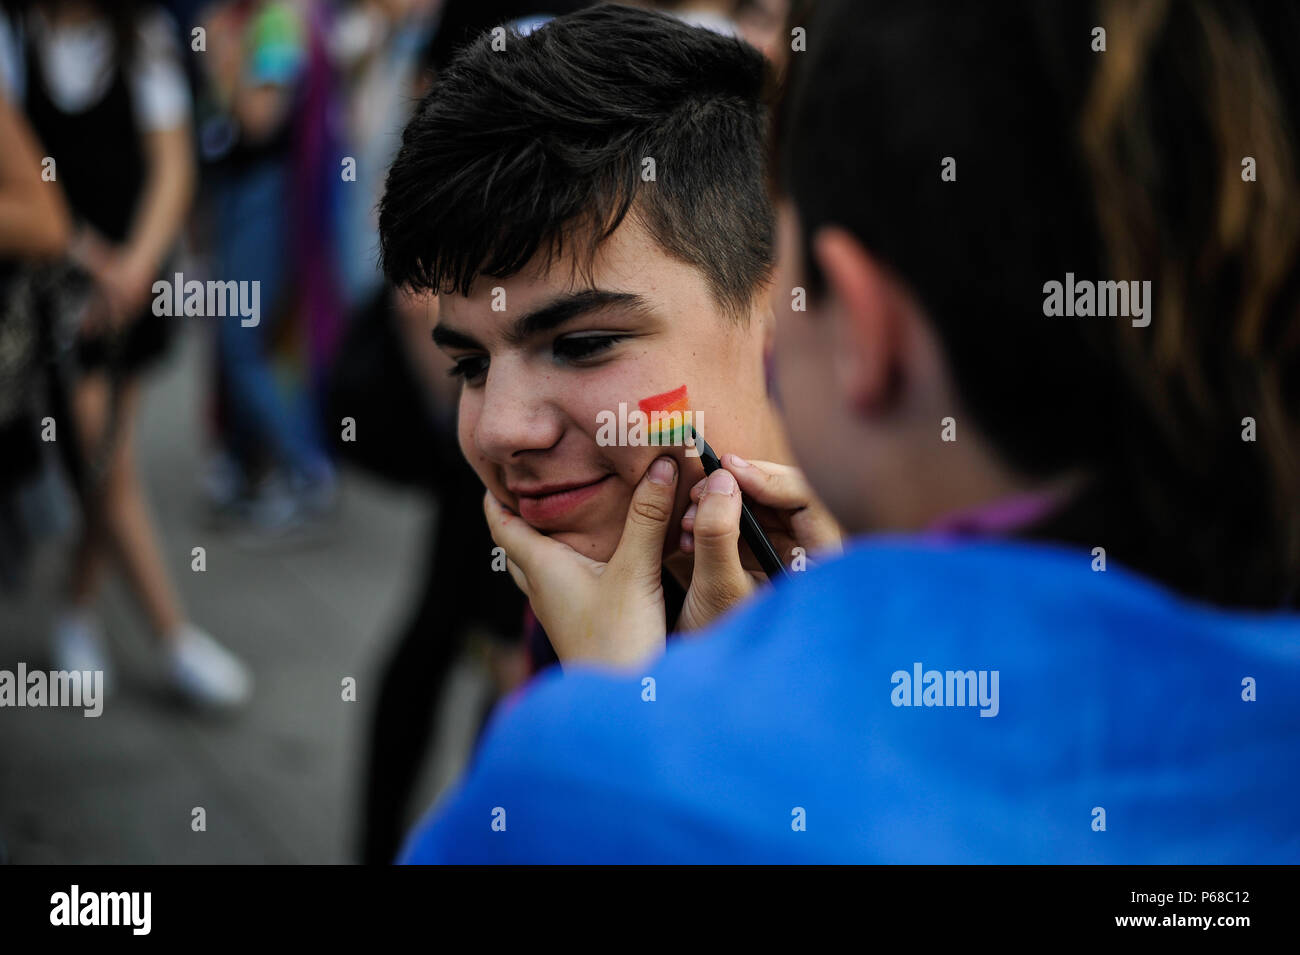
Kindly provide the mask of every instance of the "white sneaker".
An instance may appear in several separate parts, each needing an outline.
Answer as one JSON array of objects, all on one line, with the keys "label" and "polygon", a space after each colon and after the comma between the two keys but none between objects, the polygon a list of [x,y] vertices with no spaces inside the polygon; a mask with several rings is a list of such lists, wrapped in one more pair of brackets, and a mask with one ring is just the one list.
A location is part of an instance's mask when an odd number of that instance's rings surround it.
[{"label": "white sneaker", "polygon": [[56,619],[52,636],[52,652],[54,668],[63,671],[101,671],[103,675],[103,693],[107,694],[112,684],[103,630],[94,612],[79,609],[62,611]]},{"label": "white sneaker", "polygon": [[168,652],[169,679],[172,685],[188,702],[207,707],[233,708],[245,704],[251,696],[252,684],[251,672],[243,663],[206,633],[191,624],[184,624],[173,646]]}]

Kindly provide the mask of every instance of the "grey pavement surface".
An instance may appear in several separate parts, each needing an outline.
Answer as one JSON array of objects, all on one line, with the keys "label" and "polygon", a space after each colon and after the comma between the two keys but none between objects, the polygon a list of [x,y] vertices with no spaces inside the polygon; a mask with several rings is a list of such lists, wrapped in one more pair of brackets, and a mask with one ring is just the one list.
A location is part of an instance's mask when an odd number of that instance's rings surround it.
[{"label": "grey pavement surface", "polygon": [[[183,711],[165,701],[147,623],[115,573],[98,602],[113,654],[117,685],[99,718],[84,718],[80,710],[0,707],[0,840],[14,863],[336,863],[353,861],[364,743],[379,669],[421,574],[423,537],[432,506],[423,498],[346,472],[341,513],[327,538],[311,544],[258,549],[205,527],[196,489],[204,453],[203,403],[209,378],[207,328],[190,326],[149,381],[138,433],[140,460],[163,549],[191,619],[244,658],[256,674],[255,698],[245,712],[216,720]],[[0,669],[49,667],[48,638],[71,537],[63,534],[44,543],[25,593],[0,596]],[[411,812],[418,815],[458,773],[468,753],[487,680],[472,655],[456,669],[444,703],[444,715]],[[342,701],[341,681],[350,675],[357,680],[357,703]],[[207,571],[191,571],[191,547],[206,547]],[[206,832],[191,831],[192,809],[206,810]]]}]

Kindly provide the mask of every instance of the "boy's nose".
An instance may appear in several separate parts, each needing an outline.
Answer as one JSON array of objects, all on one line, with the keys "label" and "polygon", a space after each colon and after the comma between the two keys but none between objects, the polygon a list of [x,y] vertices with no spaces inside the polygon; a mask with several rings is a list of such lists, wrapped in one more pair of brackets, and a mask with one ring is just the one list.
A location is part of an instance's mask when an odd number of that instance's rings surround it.
[{"label": "boy's nose", "polygon": [[483,454],[495,462],[505,463],[521,452],[546,450],[558,443],[563,431],[563,419],[550,404],[540,398],[539,389],[523,376],[514,374],[490,374],[484,385],[483,403],[475,428],[474,442]]}]

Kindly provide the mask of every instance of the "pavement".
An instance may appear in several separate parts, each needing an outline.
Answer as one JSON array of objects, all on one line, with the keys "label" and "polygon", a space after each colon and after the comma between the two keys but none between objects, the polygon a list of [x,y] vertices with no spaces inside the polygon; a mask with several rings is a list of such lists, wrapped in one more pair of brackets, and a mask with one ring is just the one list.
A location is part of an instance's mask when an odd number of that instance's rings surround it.
[{"label": "pavement", "polygon": [[[345,472],[342,508],[328,538],[309,545],[256,548],[204,525],[197,489],[204,452],[204,389],[209,379],[210,331],[198,325],[185,328],[166,364],[154,371],[144,398],[138,437],[141,466],[164,552],[191,619],[251,664],[257,684],[248,709],[223,719],[181,711],[161,695],[159,673],[146,622],[115,573],[98,604],[113,653],[117,685],[99,718],[85,718],[80,709],[0,707],[0,845],[13,863],[341,863],[353,861],[364,746],[380,666],[420,578],[424,532],[433,505],[424,497]],[[49,668],[48,636],[72,536],[67,533],[43,542],[24,593],[0,595],[0,669]],[[424,811],[465,764],[487,682],[482,664],[471,655],[456,668],[446,697],[439,731],[411,809],[411,820]],[[191,547],[206,548],[206,571],[191,570]],[[357,702],[343,701],[342,680],[355,677]],[[191,828],[197,806],[205,811],[206,831]]]}]

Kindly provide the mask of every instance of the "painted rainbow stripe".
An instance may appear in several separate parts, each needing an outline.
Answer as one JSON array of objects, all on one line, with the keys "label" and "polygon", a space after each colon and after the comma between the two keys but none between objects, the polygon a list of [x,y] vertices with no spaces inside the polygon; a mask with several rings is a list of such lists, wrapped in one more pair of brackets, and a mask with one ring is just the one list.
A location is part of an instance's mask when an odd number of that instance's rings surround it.
[{"label": "painted rainbow stripe", "polygon": [[686,384],[674,390],[638,401],[638,407],[647,417],[647,431],[650,446],[679,446],[685,443],[685,433],[684,416],[689,414]]}]

